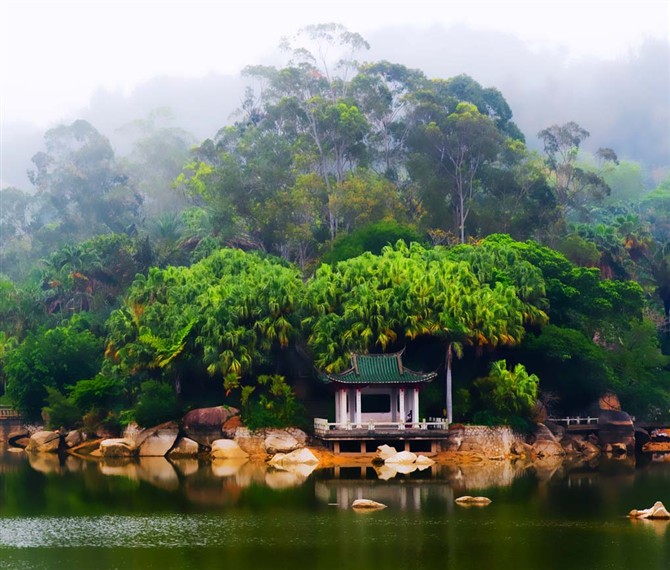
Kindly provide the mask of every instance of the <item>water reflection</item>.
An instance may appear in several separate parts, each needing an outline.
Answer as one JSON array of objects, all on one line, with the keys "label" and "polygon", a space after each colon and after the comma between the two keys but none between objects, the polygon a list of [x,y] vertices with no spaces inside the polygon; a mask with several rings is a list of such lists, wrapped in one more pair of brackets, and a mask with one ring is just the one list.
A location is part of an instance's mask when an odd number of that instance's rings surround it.
[{"label": "water reflection", "polygon": [[[63,456],[4,453],[0,449],[0,568],[124,568],[130,570],[184,570],[229,567],[292,569],[301,564],[320,570],[384,567],[522,570],[547,567],[600,569],[659,568],[667,566],[670,522],[630,520],[625,515],[633,508],[647,507],[659,499],[670,505],[670,463],[607,459],[598,462],[578,460],[531,462],[484,461],[460,465],[436,465],[407,473],[366,465],[280,470],[253,461],[219,462],[198,459],[105,461]],[[489,496],[494,503],[484,509],[459,509],[454,499],[464,494]],[[384,503],[388,508],[362,517],[353,512],[350,504],[360,497]]]},{"label": "water reflection", "polygon": [[358,499],[370,499],[384,504],[393,510],[408,511],[420,511],[428,504],[434,507],[438,505],[451,507],[455,498],[454,489],[448,485],[440,484],[431,484],[426,480],[395,481],[390,484],[378,485],[372,480],[360,480],[332,479],[330,480],[316,480],[315,485],[315,495],[322,503],[342,509],[350,509],[353,502]]},{"label": "water reflection", "polygon": [[[321,502],[349,506],[356,498],[368,498],[409,510],[421,508],[426,492],[434,502],[449,503],[455,495],[480,494],[483,490],[511,488],[518,480],[531,479],[537,486],[566,483],[568,488],[585,489],[602,484],[603,479],[619,486],[631,485],[646,465],[670,471],[670,462],[659,462],[655,456],[637,464],[635,458],[548,458],[538,461],[476,461],[460,464],[422,466],[410,465],[373,465],[338,466],[327,469],[317,469],[312,465],[292,465],[279,468],[245,459],[214,460],[190,459],[169,460],[161,457],[145,457],[134,459],[97,459],[51,454],[12,454],[0,449],[0,474],[20,471],[27,468],[37,473],[64,478],[80,476],[87,485],[100,488],[102,478],[117,478],[172,493],[179,493],[191,503],[206,506],[235,504],[249,487],[254,486],[280,491],[303,487],[311,478],[315,480],[316,495]],[[670,503],[669,497],[649,497],[649,501],[666,499]]]}]

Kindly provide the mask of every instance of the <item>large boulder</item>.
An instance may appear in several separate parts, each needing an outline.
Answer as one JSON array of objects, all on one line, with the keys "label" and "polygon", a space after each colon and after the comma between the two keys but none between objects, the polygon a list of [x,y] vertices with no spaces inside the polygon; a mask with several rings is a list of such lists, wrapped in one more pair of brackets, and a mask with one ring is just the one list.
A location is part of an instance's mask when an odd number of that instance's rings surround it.
[{"label": "large boulder", "polygon": [[513,441],[511,448],[511,454],[522,457],[531,457],[534,453],[533,447],[531,445],[520,440]]},{"label": "large boulder", "polygon": [[137,454],[137,450],[135,443],[132,439],[117,438],[116,438],[102,440],[99,447],[100,456],[107,458],[115,458],[132,457]]},{"label": "large boulder", "polygon": [[86,439],[85,434],[78,430],[72,430],[65,436],[64,440],[66,447],[70,449],[77,446],[82,443]]},{"label": "large boulder", "polygon": [[386,444],[384,444],[377,447],[376,456],[375,454],[375,459],[383,462],[390,457],[398,453],[397,449],[393,447]]},{"label": "large boulder", "polygon": [[61,441],[61,435],[59,432],[51,431],[37,431],[30,437],[30,441],[26,447],[26,451],[54,453],[58,451]]},{"label": "large boulder", "polygon": [[202,445],[210,446],[214,440],[223,438],[224,432],[224,425],[233,417],[239,415],[239,411],[235,408],[224,406],[219,406],[215,407],[194,409],[188,412],[183,419],[183,428],[186,436]]},{"label": "large boulder", "polygon": [[267,435],[264,441],[264,445],[265,449],[268,454],[284,453],[288,453],[302,447],[301,443],[294,437],[286,431],[282,430],[270,430]]},{"label": "large boulder", "polygon": [[413,464],[416,462],[417,458],[416,454],[408,451],[403,451],[395,454],[385,460],[385,464],[406,464],[404,465]]},{"label": "large boulder", "polygon": [[417,466],[423,467],[427,467],[431,466],[436,463],[435,462],[435,461],[423,455],[418,455],[416,460],[415,462]]},{"label": "large boulder", "polygon": [[558,439],[550,429],[544,424],[536,424],[535,430],[533,434],[533,442],[548,441],[558,443]]},{"label": "large boulder", "polygon": [[555,441],[544,440],[540,440],[533,444],[532,448],[534,454],[541,458],[545,457],[549,457],[565,455],[565,451],[561,445],[561,444]]},{"label": "large boulder", "polygon": [[100,445],[103,440],[99,439],[93,439],[91,440],[87,440],[69,450],[69,453],[77,455],[89,455],[95,452],[98,454]]},{"label": "large boulder", "polygon": [[573,442],[578,452],[584,455],[589,456],[594,456],[600,454],[600,448],[593,443],[589,440],[581,436],[573,436]]},{"label": "large boulder", "polygon": [[266,431],[262,430],[252,431],[245,427],[239,427],[235,432],[234,440],[243,450],[251,456],[261,457],[265,458],[267,454],[265,446]]},{"label": "large boulder", "polygon": [[658,501],[650,508],[641,510],[633,509],[629,514],[629,518],[646,519],[653,519],[666,520],[670,519],[670,514],[664,506],[662,502]]},{"label": "large boulder", "polygon": [[135,441],[139,450],[138,454],[142,457],[164,457],[173,446],[177,438],[179,431],[179,427],[176,422],[168,422],[154,427],[143,430],[136,436]]},{"label": "large boulder", "polygon": [[319,462],[318,458],[307,448],[302,448],[286,454],[275,454],[269,462],[270,465],[277,466],[282,466],[294,464],[318,464]]},{"label": "large boulder", "polygon": [[7,442],[10,447],[15,447],[26,448],[30,440],[30,433],[25,429],[21,429],[19,430],[15,430],[10,432],[7,437]]},{"label": "large boulder", "polygon": [[219,439],[212,442],[211,447],[211,454],[214,459],[227,459],[248,458],[248,455],[235,441],[227,439]]},{"label": "large boulder", "polygon": [[175,458],[194,457],[198,455],[200,446],[197,442],[189,438],[183,437],[177,439],[177,440],[172,448],[168,453],[168,457],[172,459]]},{"label": "large boulder", "polygon": [[625,453],[634,453],[635,449],[635,429],[631,417],[626,412],[614,410],[600,410],[598,421],[599,428],[598,433],[598,438],[605,451],[609,446],[618,450],[623,449]]}]

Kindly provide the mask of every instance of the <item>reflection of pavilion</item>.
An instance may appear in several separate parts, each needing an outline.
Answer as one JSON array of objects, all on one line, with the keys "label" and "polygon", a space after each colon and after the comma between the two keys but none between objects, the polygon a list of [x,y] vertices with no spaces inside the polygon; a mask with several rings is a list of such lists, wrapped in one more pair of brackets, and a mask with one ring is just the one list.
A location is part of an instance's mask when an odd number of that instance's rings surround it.
[{"label": "reflection of pavilion", "polygon": [[318,499],[325,503],[344,509],[349,509],[355,499],[372,499],[395,509],[405,511],[418,511],[427,504],[435,505],[441,504],[449,511],[453,510],[454,491],[451,486],[442,481],[431,482],[423,480],[412,481],[408,480],[393,482],[365,481],[329,479],[315,481],[315,494]]},{"label": "reflection of pavilion", "polygon": [[[421,388],[437,376],[434,372],[424,373],[411,370],[405,367],[402,361],[402,352],[397,353],[367,355],[351,354],[351,368],[341,373],[322,373],[320,379],[335,386],[335,423],[321,418],[315,419],[315,435],[330,444],[336,453],[344,450],[358,452],[372,451],[380,441],[391,442],[399,449],[437,452],[437,441],[447,438],[447,422],[441,419],[427,421],[419,416],[419,396]],[[411,443],[423,441],[423,445]]]}]

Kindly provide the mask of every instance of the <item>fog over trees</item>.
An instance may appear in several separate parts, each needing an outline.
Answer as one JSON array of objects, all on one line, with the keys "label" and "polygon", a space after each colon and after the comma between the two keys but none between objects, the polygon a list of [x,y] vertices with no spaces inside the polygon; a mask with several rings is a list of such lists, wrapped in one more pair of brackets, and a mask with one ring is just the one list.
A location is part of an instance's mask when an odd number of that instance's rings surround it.
[{"label": "fog over trees", "polygon": [[352,351],[374,353],[407,350],[408,364],[443,372],[444,383],[426,394],[422,418],[447,413],[450,419],[529,428],[537,396],[552,413],[580,414],[609,389],[617,393],[626,409],[642,418],[670,418],[670,188],[668,136],[668,42],[649,41],[619,61],[568,60],[563,52],[535,53],[510,35],[461,28],[385,29],[368,38],[335,23],[308,25],[261,61],[250,61],[240,76],[207,75],[198,79],[156,77],[129,94],[98,90],[87,107],[42,130],[30,125],[3,125],[3,188],[0,199],[0,401],[53,425],[119,430],[133,420],[145,425],[176,418],[190,408],[223,403],[240,408],[249,427],[294,425],[304,423],[303,400],[316,407],[326,404],[315,370],[343,370]]},{"label": "fog over trees", "polygon": [[[534,134],[549,125],[575,121],[594,134],[583,148],[594,151],[600,147],[615,148],[620,158],[640,162],[657,179],[648,181],[651,188],[670,161],[670,42],[649,40],[623,58],[607,61],[591,57],[571,61],[564,52],[534,51],[516,37],[502,32],[474,30],[461,26],[436,26],[427,30],[410,27],[385,28],[369,35],[370,51],[362,55],[365,61],[387,60],[422,70],[429,77],[450,77],[465,73],[484,86],[494,86],[502,92],[514,112],[515,122],[526,136],[529,147],[540,150],[542,146]],[[118,155],[126,155],[133,146],[121,128],[159,108],[169,108],[174,116],[171,125],[186,130],[198,140],[213,137],[222,125],[234,123],[233,113],[241,105],[247,80],[239,76],[226,76],[213,73],[199,78],[156,77],[136,87],[130,95],[101,89],[92,98],[87,108],[73,111],[63,122],[84,118],[110,139]],[[6,123],[2,125],[4,139],[2,185],[30,189],[25,172],[31,167],[30,159],[40,144],[44,130],[29,123]],[[247,63],[276,63],[280,52],[271,52],[260,62]]]}]

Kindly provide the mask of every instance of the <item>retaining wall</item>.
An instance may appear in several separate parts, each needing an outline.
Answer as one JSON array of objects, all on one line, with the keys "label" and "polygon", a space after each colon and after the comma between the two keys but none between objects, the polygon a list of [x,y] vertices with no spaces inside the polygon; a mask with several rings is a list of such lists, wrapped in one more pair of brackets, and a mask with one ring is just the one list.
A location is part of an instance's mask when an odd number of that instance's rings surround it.
[{"label": "retaining wall", "polygon": [[525,437],[507,426],[496,427],[469,425],[452,425],[449,430],[449,436],[446,443],[446,450],[476,453],[489,457],[497,457],[509,455],[513,444],[518,441],[525,442]]}]

